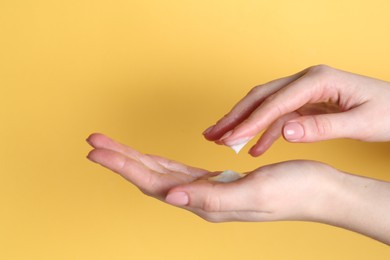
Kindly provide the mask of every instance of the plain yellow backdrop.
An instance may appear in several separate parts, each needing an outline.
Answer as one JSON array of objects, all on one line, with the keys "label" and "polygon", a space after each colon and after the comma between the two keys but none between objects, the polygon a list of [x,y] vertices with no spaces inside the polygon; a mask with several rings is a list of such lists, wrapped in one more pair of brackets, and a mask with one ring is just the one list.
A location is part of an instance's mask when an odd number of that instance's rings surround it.
[{"label": "plain yellow backdrop", "polygon": [[297,72],[311,65],[323,63],[342,69],[390,81],[390,2],[386,0],[275,1],[235,0],[214,1],[90,0],[47,1],[0,0],[0,259],[283,259],[390,259],[390,250],[385,245],[355,233],[322,224],[293,222],[210,224],[193,215],[145,196],[122,178],[84,159],[90,149],[84,139],[92,132],[102,132],[143,152],[158,154],[192,165],[213,170],[233,169],[239,171],[248,171],[262,165],[292,159],[310,159],[322,161],[349,172],[390,181],[389,143],[364,143],[348,140],[339,140],[310,144],[290,144],[280,139],[264,156],[255,159],[247,155],[247,148],[239,155],[224,147],[205,141],[200,133],[224,114],[255,85]]}]

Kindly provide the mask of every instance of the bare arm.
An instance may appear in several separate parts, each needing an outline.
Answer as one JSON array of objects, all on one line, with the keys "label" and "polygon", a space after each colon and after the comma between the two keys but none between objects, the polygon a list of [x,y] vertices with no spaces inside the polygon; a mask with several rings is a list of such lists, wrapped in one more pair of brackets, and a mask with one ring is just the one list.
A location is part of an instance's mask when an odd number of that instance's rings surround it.
[{"label": "bare arm", "polygon": [[290,220],[312,221],[324,223],[345,228],[366,235],[390,245],[390,183],[358,176],[342,172],[322,163],[311,161],[291,161],[261,167],[250,172],[245,177],[230,183],[218,183],[208,179],[216,173],[192,167],[157,156],[143,154],[127,146],[120,144],[101,134],[94,134],[87,138],[93,149],[88,155],[89,159],[119,174],[135,185],[145,194],[190,211],[211,222],[238,221],[267,221]]},{"label": "bare arm", "polygon": [[333,194],[329,199],[328,203],[323,207],[321,214],[317,214],[317,221],[344,228],[366,235],[390,245],[390,183],[345,173],[341,173],[343,177]]}]

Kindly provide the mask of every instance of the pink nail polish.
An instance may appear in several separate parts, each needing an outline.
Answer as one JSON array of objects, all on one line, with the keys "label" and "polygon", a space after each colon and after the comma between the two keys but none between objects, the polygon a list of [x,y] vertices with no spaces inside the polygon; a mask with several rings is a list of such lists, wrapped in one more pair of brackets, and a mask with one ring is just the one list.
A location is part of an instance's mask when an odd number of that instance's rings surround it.
[{"label": "pink nail polish", "polygon": [[288,123],[284,126],[283,133],[284,137],[289,141],[297,141],[303,137],[305,133],[304,134],[304,129],[302,125],[300,123],[294,122],[290,122],[292,123]]}]

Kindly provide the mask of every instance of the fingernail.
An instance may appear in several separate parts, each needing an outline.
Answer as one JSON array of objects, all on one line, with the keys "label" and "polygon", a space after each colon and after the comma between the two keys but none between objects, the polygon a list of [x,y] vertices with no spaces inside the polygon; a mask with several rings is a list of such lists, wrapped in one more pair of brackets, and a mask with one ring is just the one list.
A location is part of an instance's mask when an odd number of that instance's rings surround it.
[{"label": "fingernail", "polygon": [[255,146],[253,146],[253,148],[252,146],[248,152],[249,154],[255,157],[255,156],[259,156],[261,153],[260,151],[260,154],[258,148],[259,150],[259,148]]},{"label": "fingernail", "polygon": [[204,135],[206,135],[212,131],[215,126],[216,125],[213,125],[211,126],[204,131],[203,134]]},{"label": "fingernail", "polygon": [[187,205],[189,201],[189,197],[188,197],[187,193],[183,192],[175,192],[168,194],[166,198],[165,199],[166,202],[173,205],[178,206],[183,206]]},{"label": "fingernail", "polygon": [[291,122],[293,123],[288,123],[284,126],[283,133],[284,137],[289,141],[297,141],[303,137],[305,133],[304,134],[304,129],[302,125],[301,124],[296,122]]},{"label": "fingernail", "polygon": [[228,132],[223,135],[219,140],[223,141],[223,140],[228,138],[229,137],[233,134],[233,130],[232,130]]}]

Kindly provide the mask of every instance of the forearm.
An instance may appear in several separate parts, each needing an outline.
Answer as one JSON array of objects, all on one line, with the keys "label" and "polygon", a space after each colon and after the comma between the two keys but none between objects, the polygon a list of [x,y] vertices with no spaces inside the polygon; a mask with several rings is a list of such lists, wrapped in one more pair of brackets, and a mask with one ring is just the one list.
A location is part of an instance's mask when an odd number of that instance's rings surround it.
[{"label": "forearm", "polygon": [[365,235],[390,245],[390,183],[341,172],[337,178],[335,186],[328,190],[328,195],[326,200],[324,200],[316,217],[316,221],[348,229]]}]

